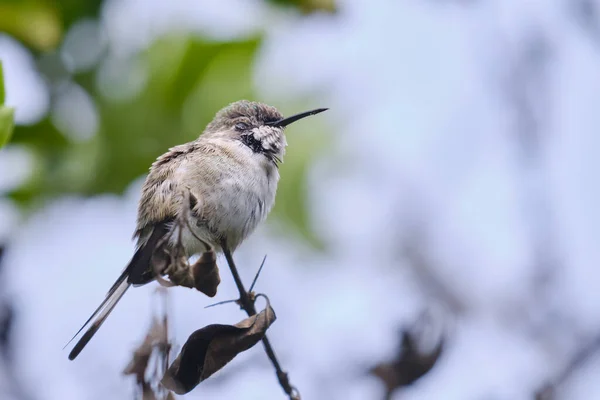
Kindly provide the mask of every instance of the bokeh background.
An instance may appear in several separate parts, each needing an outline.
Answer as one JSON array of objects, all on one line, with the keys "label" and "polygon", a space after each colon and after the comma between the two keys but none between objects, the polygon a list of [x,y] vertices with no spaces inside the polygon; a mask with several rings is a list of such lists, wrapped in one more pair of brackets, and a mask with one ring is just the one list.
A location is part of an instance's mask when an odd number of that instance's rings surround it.
[{"label": "bokeh background", "polygon": [[[155,283],[129,292],[82,355],[71,363],[62,347],[98,304],[133,252],[132,234],[141,184],[151,162],[170,146],[195,139],[220,107],[242,98],[264,101],[289,114],[317,107],[330,107],[329,111],[288,128],[289,145],[275,207],[268,220],[235,254],[244,279],[250,283],[265,253],[269,257],[256,289],[269,295],[278,318],[268,333],[283,365],[305,399],[440,399],[445,400],[600,399],[600,206],[600,1],[596,0],[170,0],[63,0],[4,0],[0,2],[0,58],[4,69],[7,106],[15,107],[15,132],[10,142],[0,152],[0,243],[2,250],[0,285],[0,398],[14,400],[135,399],[135,382],[121,374],[158,308]],[[244,353],[184,398],[195,399],[285,399],[261,345]],[[168,289],[172,342],[180,347],[191,332],[209,323],[238,323],[245,315],[233,304],[203,309],[214,300],[185,288]],[[225,272],[215,301],[235,298],[236,288]]]}]

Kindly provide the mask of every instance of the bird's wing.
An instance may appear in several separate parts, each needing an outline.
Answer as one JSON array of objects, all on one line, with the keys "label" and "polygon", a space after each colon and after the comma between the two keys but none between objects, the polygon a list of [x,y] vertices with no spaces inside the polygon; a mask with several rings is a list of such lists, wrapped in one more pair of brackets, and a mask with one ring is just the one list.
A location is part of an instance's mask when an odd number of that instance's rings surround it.
[{"label": "bird's wing", "polygon": [[196,141],[171,148],[154,162],[144,183],[138,209],[137,225],[134,237],[138,239],[138,247],[142,246],[149,238],[153,230],[154,225],[163,223],[164,221],[173,220],[179,212],[181,207],[183,184],[184,179],[178,175],[183,173],[182,165],[187,162],[187,156],[198,147]]}]

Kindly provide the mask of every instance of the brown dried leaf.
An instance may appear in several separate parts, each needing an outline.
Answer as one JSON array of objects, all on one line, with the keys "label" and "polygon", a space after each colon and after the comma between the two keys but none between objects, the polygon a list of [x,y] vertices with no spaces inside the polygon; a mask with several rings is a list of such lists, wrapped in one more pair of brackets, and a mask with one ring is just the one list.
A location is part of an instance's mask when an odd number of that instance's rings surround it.
[{"label": "brown dried leaf", "polygon": [[126,375],[135,375],[138,383],[144,382],[144,376],[152,353],[157,345],[164,346],[168,345],[167,332],[167,328],[164,322],[158,322],[155,318],[143,342],[135,351],[130,362],[123,372]]},{"label": "brown dried leaf", "polygon": [[265,310],[234,325],[227,325],[213,324],[196,331],[189,337],[178,356],[167,370],[161,382],[163,386],[177,394],[184,394],[192,390],[200,383],[222,368],[238,354],[251,348],[263,338],[267,330],[276,318],[273,310],[268,304]]},{"label": "brown dried leaf", "polygon": [[385,363],[381,363],[374,367],[369,371],[372,375],[376,376],[385,384],[388,396],[395,390],[401,387],[410,385],[422,377],[432,369],[442,353],[444,346],[444,338],[441,339],[435,349],[429,353],[420,353],[417,347],[416,338],[412,337],[410,332],[402,331],[402,345],[400,351],[395,360]]},{"label": "brown dried leaf", "polygon": [[[217,293],[217,289],[221,281],[218,267],[216,263],[216,256],[214,251],[208,251],[203,254],[194,265],[190,266],[185,257],[174,258],[170,260],[166,260],[161,264],[156,264],[156,279],[163,287],[180,286],[194,288],[210,297],[214,297]],[[166,271],[169,280],[164,279],[161,275],[162,271]],[[170,266],[168,267],[170,261]]]},{"label": "brown dried leaf", "polygon": [[175,397],[172,392],[169,391],[167,395],[166,400],[175,400]]},{"label": "brown dried leaf", "polygon": [[210,297],[214,297],[216,295],[218,286],[221,282],[218,267],[216,263],[216,256],[214,251],[210,251],[202,254],[200,258],[192,267],[194,282],[194,286],[196,289]]},{"label": "brown dried leaf", "polygon": [[553,385],[549,384],[548,384],[539,389],[535,394],[535,400],[551,400],[556,399],[556,389]]},{"label": "brown dried leaf", "polygon": [[143,341],[140,345],[134,352],[131,360],[123,373],[127,375],[135,375],[139,393],[139,397],[143,400],[163,400],[168,399],[169,392],[163,387],[159,385],[159,381],[162,377],[166,369],[170,350],[170,344],[168,341],[168,319],[166,315],[167,305],[167,294],[166,290],[162,289],[157,292],[162,296],[164,304],[162,314],[162,318],[154,317],[151,325]]},{"label": "brown dried leaf", "polygon": [[147,383],[145,382],[141,384],[141,387],[142,392],[141,399],[143,400],[158,400],[155,392],[152,387]]}]

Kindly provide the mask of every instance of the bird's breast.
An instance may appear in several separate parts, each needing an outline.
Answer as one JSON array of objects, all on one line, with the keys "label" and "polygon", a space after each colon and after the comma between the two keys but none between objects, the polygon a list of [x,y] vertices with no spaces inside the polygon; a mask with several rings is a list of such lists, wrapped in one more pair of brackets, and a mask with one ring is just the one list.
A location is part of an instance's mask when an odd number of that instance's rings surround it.
[{"label": "bird's breast", "polygon": [[198,197],[203,199],[202,210],[202,223],[206,224],[206,228],[220,238],[224,238],[231,249],[235,249],[267,216],[274,204],[279,175],[276,166],[262,155],[250,152],[246,149],[229,146],[218,151],[211,155],[211,160],[206,160],[205,171],[208,176],[198,176],[196,181]]}]

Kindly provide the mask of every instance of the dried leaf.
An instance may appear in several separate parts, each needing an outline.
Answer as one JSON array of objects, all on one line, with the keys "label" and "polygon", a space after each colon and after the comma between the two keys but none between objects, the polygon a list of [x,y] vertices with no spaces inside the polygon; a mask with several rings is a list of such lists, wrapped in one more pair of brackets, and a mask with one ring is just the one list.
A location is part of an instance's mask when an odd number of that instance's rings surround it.
[{"label": "dried leaf", "polygon": [[549,384],[545,385],[537,391],[536,390],[535,396],[535,400],[552,400],[556,399],[556,389],[552,384]]},{"label": "dried leaf", "polygon": [[192,267],[194,282],[194,286],[196,289],[210,297],[214,297],[217,293],[217,289],[221,281],[218,267],[216,263],[216,256],[214,251],[204,252],[200,258]]},{"label": "dried leaf", "polygon": [[166,400],[175,400],[175,397],[172,392],[169,391],[167,395]]},{"label": "dried leaf", "polygon": [[162,296],[164,304],[161,317],[154,317],[151,325],[143,341],[140,345],[134,352],[131,360],[123,372],[125,375],[135,375],[139,393],[139,397],[143,400],[167,400],[170,393],[165,388],[160,385],[159,381],[162,377],[167,366],[170,349],[170,344],[168,340],[168,320],[166,315],[167,305],[167,294],[166,290],[162,289],[157,292]]},{"label": "dried leaf", "polygon": [[158,399],[155,392],[149,384],[145,382],[144,381],[141,385],[142,394],[141,396],[142,400],[158,400]]},{"label": "dried leaf", "polygon": [[276,318],[273,310],[268,304],[265,310],[234,325],[227,325],[213,324],[196,331],[190,336],[182,348],[181,352],[168,369],[162,381],[163,386],[177,394],[184,394],[192,390],[200,383],[222,368],[238,354],[251,348],[263,338],[267,330]]},{"label": "dried leaf", "polygon": [[168,346],[167,332],[167,328],[164,323],[159,322],[155,319],[144,340],[140,346],[135,350],[130,362],[123,372],[126,375],[135,375],[138,383],[144,382],[145,373],[151,356],[154,350],[157,346],[164,347]]},{"label": "dried leaf", "polygon": [[373,375],[379,378],[385,384],[388,396],[398,388],[412,384],[431,370],[439,358],[443,350],[444,344],[443,337],[433,351],[426,353],[419,352],[416,340],[409,331],[402,331],[402,344],[400,351],[395,360],[385,363],[380,363],[369,371]]},{"label": "dried leaf", "polygon": [[[215,297],[218,287],[221,281],[218,267],[216,263],[216,256],[213,250],[202,254],[200,258],[194,265],[190,266],[185,257],[179,257],[168,260],[165,259],[164,262],[155,264],[155,278],[161,286],[165,287],[180,286],[191,288],[195,288],[199,291],[210,297]],[[169,279],[163,279],[162,274],[165,270]],[[169,260],[171,263],[169,267]]]}]

